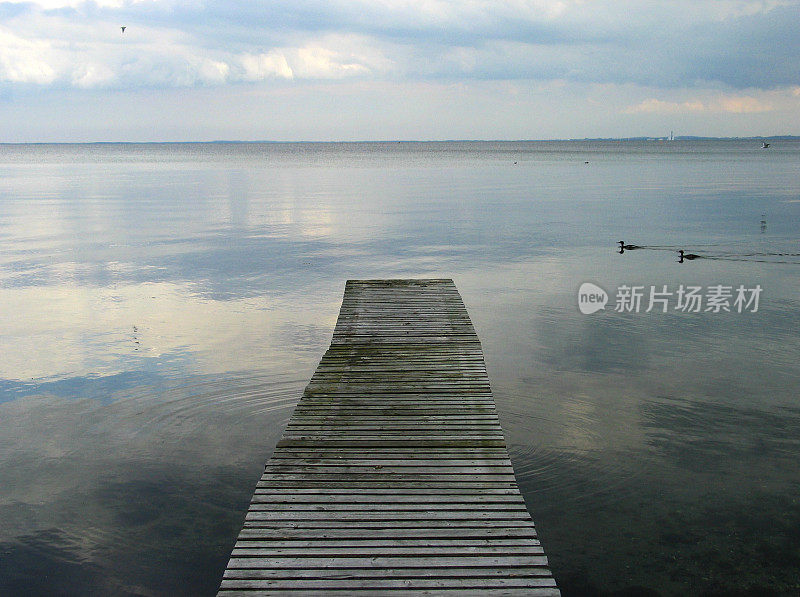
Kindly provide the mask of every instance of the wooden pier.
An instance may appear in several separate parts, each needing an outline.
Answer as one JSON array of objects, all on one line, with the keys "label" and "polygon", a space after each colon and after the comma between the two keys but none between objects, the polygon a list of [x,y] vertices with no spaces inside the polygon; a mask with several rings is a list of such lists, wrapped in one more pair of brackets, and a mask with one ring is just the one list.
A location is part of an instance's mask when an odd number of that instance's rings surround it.
[{"label": "wooden pier", "polygon": [[453,280],[349,280],[346,285],[343,302],[330,347],[319,364],[261,477],[222,581],[219,595],[383,594],[390,595],[559,595],[531,518],[520,495],[497,416],[480,344]]}]

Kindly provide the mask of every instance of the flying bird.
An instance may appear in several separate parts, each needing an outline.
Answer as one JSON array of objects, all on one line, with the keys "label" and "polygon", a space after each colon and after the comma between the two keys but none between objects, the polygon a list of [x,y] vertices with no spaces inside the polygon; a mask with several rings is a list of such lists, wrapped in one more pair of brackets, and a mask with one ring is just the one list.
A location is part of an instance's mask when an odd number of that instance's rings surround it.
[{"label": "flying bird", "polygon": [[126,28],[126,26],[121,26],[121,32],[124,33]]}]

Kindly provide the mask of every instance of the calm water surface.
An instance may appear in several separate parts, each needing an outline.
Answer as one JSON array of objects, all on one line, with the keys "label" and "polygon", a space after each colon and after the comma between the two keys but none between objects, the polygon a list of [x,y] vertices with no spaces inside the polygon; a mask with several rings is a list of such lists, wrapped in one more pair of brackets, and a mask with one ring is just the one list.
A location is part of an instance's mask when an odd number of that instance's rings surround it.
[{"label": "calm water surface", "polygon": [[[768,151],[751,141],[675,142],[88,145],[0,145],[0,594],[214,595],[260,471],[331,336],[346,278],[372,277],[454,277],[479,334],[515,469],[564,595],[798,595],[800,584],[800,144],[776,141]],[[670,309],[621,313],[613,310],[620,285],[676,289],[681,285],[763,287],[757,312],[687,313]],[[583,316],[577,308],[577,287],[589,280],[609,292],[606,310]],[[688,249],[707,258],[679,264],[673,250],[614,251],[617,239],[641,245]]]}]

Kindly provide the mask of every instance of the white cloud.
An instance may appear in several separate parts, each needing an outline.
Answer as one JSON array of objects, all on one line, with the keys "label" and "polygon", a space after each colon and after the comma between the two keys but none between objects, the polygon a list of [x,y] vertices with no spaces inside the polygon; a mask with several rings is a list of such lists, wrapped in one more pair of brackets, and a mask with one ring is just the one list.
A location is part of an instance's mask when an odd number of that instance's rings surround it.
[{"label": "white cloud", "polygon": [[[376,0],[294,0],[202,2],[198,0],[16,0],[3,6],[0,28],[0,101],[41,100],[78,104],[89,95],[76,90],[95,90],[96,97],[113,100],[110,90],[155,97],[160,89],[165,97],[198,98],[224,94],[244,104],[250,98],[283,93],[278,112],[287,111],[304,89],[317,87],[346,98],[333,116],[328,138],[346,138],[350,134],[340,114],[350,108],[357,124],[371,100],[363,89],[433,83],[464,90],[440,105],[421,90],[415,101],[435,104],[439,115],[461,100],[478,111],[509,99],[487,96],[473,105],[468,98],[483,83],[491,90],[516,89],[521,106],[529,90],[557,84],[572,107],[564,118],[577,123],[582,112],[612,114],[619,119],[597,134],[606,137],[628,121],[640,126],[673,121],[696,122],[699,126],[732,121],[731,115],[757,115],[771,129],[790,130],[800,114],[800,53],[795,24],[800,18],[800,0]],[[303,117],[293,117],[286,130],[266,130],[260,138],[315,137],[318,128],[298,130]],[[249,132],[225,133],[232,114],[217,121],[200,106],[194,117],[215,123],[209,138],[245,137]],[[577,124],[560,132],[531,129],[530,136],[591,134]],[[554,108],[548,97],[532,123],[537,123]],[[408,137],[409,122],[404,128],[387,128],[389,136]],[[473,130],[462,127],[469,136],[494,135],[493,128]],[[405,101],[398,104],[390,122],[410,109]],[[311,93],[305,101],[317,111],[325,108]],[[530,106],[516,116],[526,121]],[[487,123],[487,113],[473,115]],[[371,130],[357,136],[373,139]],[[169,128],[159,134],[176,137]],[[103,136],[93,128],[87,136]],[[471,120],[466,111],[459,122]],[[412,134],[425,138],[425,129]]]},{"label": "white cloud", "polygon": [[272,51],[256,55],[247,52],[239,56],[239,61],[243,70],[242,79],[246,81],[259,81],[275,77],[287,79],[292,79],[294,74],[283,53],[279,51]]},{"label": "white cloud", "polygon": [[9,4],[23,4],[37,7],[42,10],[56,10],[66,8],[78,8],[88,6],[86,5],[100,8],[110,8],[117,9],[129,6],[146,3],[156,4],[160,0],[4,0]]},{"label": "white cloud", "polygon": [[626,108],[622,112],[628,114],[646,113],[665,114],[681,114],[703,112],[734,113],[741,114],[767,112],[773,110],[773,106],[767,101],[748,96],[723,95],[703,100],[695,99],[681,102],[665,101],[654,98],[649,98]]},{"label": "white cloud", "polygon": [[79,88],[89,88],[104,87],[108,86],[114,82],[116,78],[116,73],[104,64],[91,64],[79,65],[73,68],[71,80],[72,85]]},{"label": "white cloud", "polygon": [[563,15],[572,7],[582,4],[581,0],[381,0],[377,1],[372,0],[355,3],[363,13],[372,14],[376,12],[392,16],[396,22],[421,25],[426,24],[476,26],[488,20],[510,16],[520,19],[536,21],[553,19]]},{"label": "white cloud", "polygon": [[734,113],[755,113],[772,111],[773,107],[768,103],[752,97],[742,96],[719,97],[716,106],[719,111]]},{"label": "white cloud", "polygon": [[46,85],[54,82],[57,78],[57,72],[50,63],[52,58],[50,43],[39,40],[28,40],[15,35],[6,29],[0,27],[0,81],[6,81],[16,83],[31,83],[39,85]]},{"label": "white cloud", "polygon": [[349,34],[302,35],[286,44],[259,50],[240,44],[221,44],[175,27],[135,24],[122,33],[117,23],[103,20],[89,22],[68,14],[47,15],[33,11],[10,19],[10,27],[0,28],[0,83],[19,83],[56,87],[95,88],[180,87],[219,85],[240,82],[256,82],[277,79],[339,79],[386,72],[391,64],[379,44],[364,36]]},{"label": "white cloud", "polygon": [[628,114],[643,113],[655,113],[670,114],[692,112],[702,112],[708,108],[700,101],[673,102],[660,100],[653,98],[649,98],[633,106],[626,108],[623,112]]},{"label": "white cloud", "polygon": [[350,75],[367,73],[368,69],[363,65],[356,62],[343,62],[336,52],[321,46],[310,45],[296,50],[295,69],[297,73],[310,78],[337,78]]},{"label": "white cloud", "polygon": [[229,65],[225,62],[201,57],[195,60],[194,66],[200,78],[204,83],[213,84],[221,84],[227,81],[231,70]]},{"label": "white cloud", "polygon": [[[0,81],[48,86],[108,87],[220,85],[240,81],[258,82],[273,79],[337,79],[357,77],[520,79],[542,80],[560,79],[596,83],[632,83],[676,88],[720,84],[741,88],[795,85],[800,72],[800,49],[783,39],[794,34],[785,25],[800,13],[798,1],[682,0],[666,3],[649,0],[594,0],[365,0],[333,2],[277,0],[267,5],[236,0],[215,3],[169,0],[44,0],[20,3],[6,17],[0,41]],[[129,27],[123,35],[120,24]]]},{"label": "white cloud", "polygon": [[323,79],[336,79],[369,74],[383,74],[391,68],[391,61],[385,58],[381,49],[370,40],[361,36],[349,35],[328,35],[312,40],[300,47],[282,49],[296,78]]}]

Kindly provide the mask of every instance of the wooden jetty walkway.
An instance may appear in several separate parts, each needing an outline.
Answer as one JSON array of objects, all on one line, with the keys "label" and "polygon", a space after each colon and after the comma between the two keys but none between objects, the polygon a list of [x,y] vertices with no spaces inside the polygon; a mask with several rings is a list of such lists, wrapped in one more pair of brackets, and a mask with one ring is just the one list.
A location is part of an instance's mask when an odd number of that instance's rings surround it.
[{"label": "wooden jetty walkway", "polygon": [[390,595],[559,595],[532,521],[517,486],[492,397],[481,348],[467,312],[452,280],[348,280],[343,302],[330,347],[322,359],[263,473],[222,580],[219,595],[385,594]]}]

